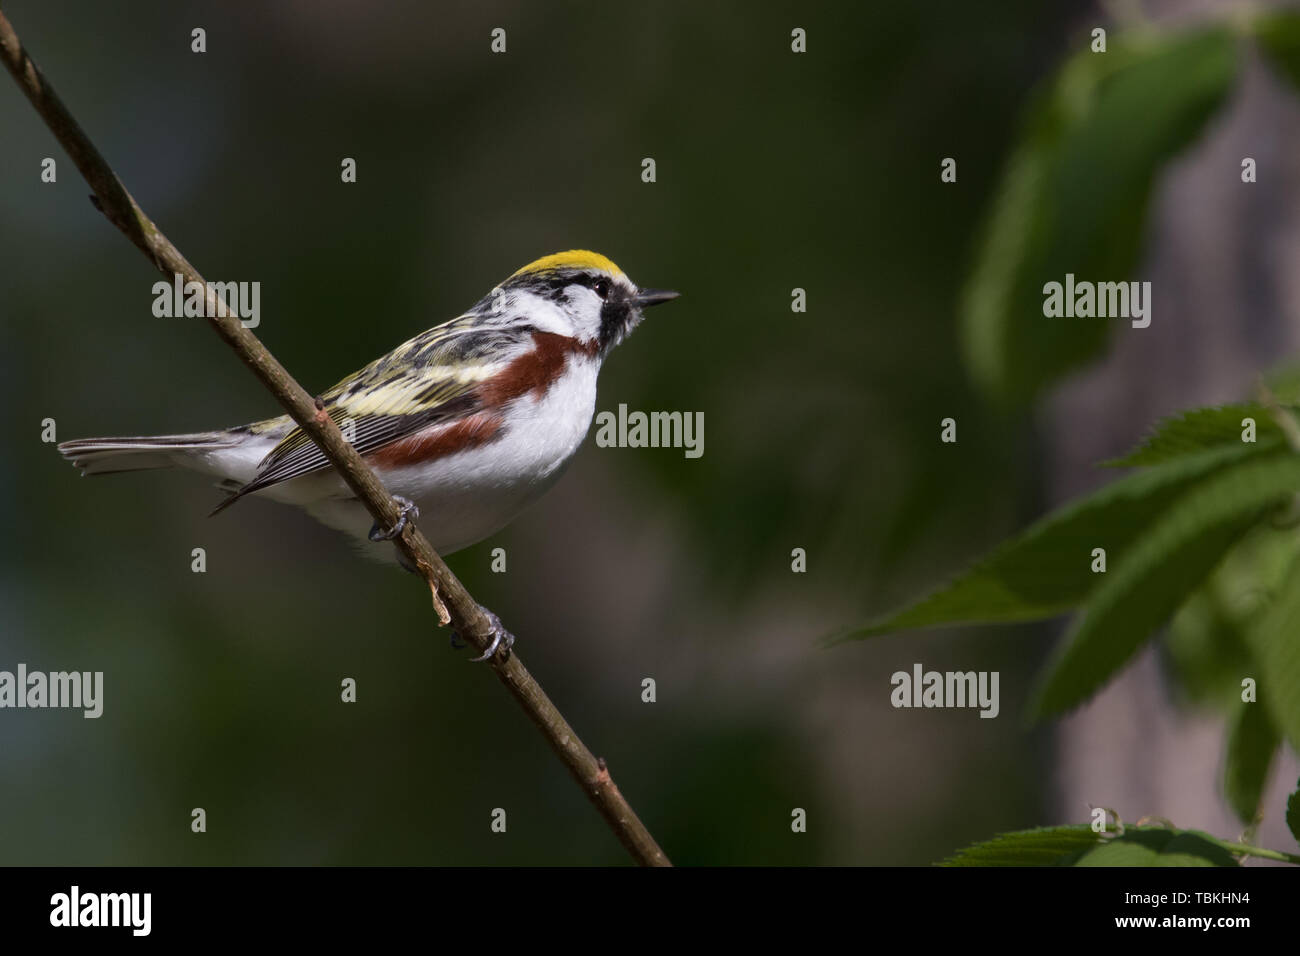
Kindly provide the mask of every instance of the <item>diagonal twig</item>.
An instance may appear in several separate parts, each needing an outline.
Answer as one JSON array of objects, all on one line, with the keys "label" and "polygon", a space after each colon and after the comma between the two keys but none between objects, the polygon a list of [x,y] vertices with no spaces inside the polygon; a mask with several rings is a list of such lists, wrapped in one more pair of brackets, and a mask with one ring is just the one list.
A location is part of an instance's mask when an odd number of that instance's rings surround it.
[{"label": "diagonal twig", "polygon": [[[236,353],[304,431],[315,442],[381,527],[395,527],[401,512],[387,490],[327,415],[319,414],[315,401],[215,294],[191,264],[144,213],[42,75],[4,14],[0,11],[0,58],[95,193],[91,198],[97,208],[140,249],[163,275],[181,274],[185,282],[200,282],[206,290],[210,326]],[[489,658],[490,666],[536,725],[627,850],[643,865],[669,865],[669,860],[616,787],[604,763],[590,752],[514,653],[505,649]],[[475,647],[485,652],[492,639],[490,622],[477,603],[433,549],[414,522],[407,522],[402,534],[394,540],[428,583],[441,624],[450,624]]]}]

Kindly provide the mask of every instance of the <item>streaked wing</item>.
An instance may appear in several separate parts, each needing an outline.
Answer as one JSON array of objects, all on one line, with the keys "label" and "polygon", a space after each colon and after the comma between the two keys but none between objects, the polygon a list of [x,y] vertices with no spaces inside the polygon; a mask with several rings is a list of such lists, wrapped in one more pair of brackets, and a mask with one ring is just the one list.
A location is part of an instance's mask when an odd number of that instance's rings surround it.
[{"label": "streaked wing", "polygon": [[[324,392],[320,397],[329,415],[361,454],[370,453],[434,424],[457,421],[481,408],[476,387],[500,370],[518,353],[531,329],[518,323],[485,324],[483,318],[468,314],[422,333]],[[261,462],[258,475],[221,507],[244,495],[284,481],[330,467],[330,463],[301,428],[293,428]]]},{"label": "streaked wing", "polygon": [[[474,385],[470,383],[438,405],[408,414],[352,416],[346,408],[338,406],[329,409],[328,413],[345,434],[355,436],[351,442],[358,452],[364,455],[431,425],[441,422],[452,422],[478,409],[477,399],[470,393]],[[330,463],[309,438],[306,443],[284,452],[279,445],[264,460],[257,478],[241,489],[241,494],[246,494],[280,482],[329,467]],[[299,428],[286,437],[306,436]]]}]

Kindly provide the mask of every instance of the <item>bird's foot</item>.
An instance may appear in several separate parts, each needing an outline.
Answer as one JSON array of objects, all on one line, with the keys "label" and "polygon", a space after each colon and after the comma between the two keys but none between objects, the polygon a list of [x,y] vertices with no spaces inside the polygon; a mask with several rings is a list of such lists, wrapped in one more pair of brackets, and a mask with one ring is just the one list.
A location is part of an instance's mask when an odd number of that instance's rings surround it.
[{"label": "bird's foot", "polygon": [[377,523],[373,525],[368,534],[369,540],[376,542],[392,540],[399,536],[405,528],[409,520],[419,518],[419,509],[411,500],[394,494],[393,499],[400,507],[399,519],[393,527],[387,531],[382,531]]},{"label": "bird's foot", "polygon": [[[470,659],[474,662],[483,662],[491,658],[504,644],[504,652],[508,656],[515,642],[515,636],[504,627],[496,614],[480,604],[479,609],[488,618],[492,639],[484,653],[477,657]],[[451,635],[451,645],[453,649],[461,649],[467,645],[461,641],[459,633],[454,630]]]},{"label": "bird's foot", "polygon": [[486,661],[494,655],[500,646],[504,643],[504,654],[508,657],[515,642],[515,636],[505,628],[496,614],[480,604],[479,609],[487,618],[489,622],[492,641],[481,656],[470,659],[475,662],[481,662]]}]

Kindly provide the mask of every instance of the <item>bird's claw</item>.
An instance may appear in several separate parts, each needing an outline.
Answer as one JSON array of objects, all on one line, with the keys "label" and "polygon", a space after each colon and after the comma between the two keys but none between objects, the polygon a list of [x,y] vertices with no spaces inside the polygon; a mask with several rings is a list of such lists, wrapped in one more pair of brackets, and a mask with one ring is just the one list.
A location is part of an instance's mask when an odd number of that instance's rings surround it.
[{"label": "bird's claw", "polygon": [[[472,662],[484,662],[493,656],[504,643],[504,653],[508,656],[515,642],[515,636],[503,626],[498,616],[488,609],[480,605],[479,609],[488,618],[492,639],[486,650],[479,656],[471,659]],[[452,631],[452,644],[453,648],[465,647],[464,643],[458,644],[459,636],[457,632]]]},{"label": "bird's claw", "polygon": [[399,519],[389,531],[382,531],[377,523],[373,525],[368,534],[369,540],[376,542],[392,540],[402,534],[409,520],[419,518],[419,509],[413,502],[402,496],[394,495],[393,499],[400,507]]}]

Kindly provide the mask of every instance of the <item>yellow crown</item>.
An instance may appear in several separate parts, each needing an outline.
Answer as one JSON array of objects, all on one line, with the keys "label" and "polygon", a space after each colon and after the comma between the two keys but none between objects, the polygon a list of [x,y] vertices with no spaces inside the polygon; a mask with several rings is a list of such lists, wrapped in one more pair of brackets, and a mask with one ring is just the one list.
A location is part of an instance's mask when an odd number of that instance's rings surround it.
[{"label": "yellow crown", "polygon": [[561,270],[602,270],[621,277],[624,273],[615,263],[601,254],[586,250],[570,250],[542,257],[522,267],[512,277],[521,275]]}]

